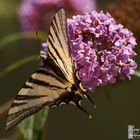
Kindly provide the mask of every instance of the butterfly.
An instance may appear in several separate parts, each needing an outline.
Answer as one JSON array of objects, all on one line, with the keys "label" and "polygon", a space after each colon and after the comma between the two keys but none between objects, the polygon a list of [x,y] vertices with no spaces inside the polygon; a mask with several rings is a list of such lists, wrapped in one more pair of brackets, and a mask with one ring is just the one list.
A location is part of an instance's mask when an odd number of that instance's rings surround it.
[{"label": "butterfly", "polygon": [[67,28],[67,22],[66,24],[67,18],[66,13],[64,9],[60,9],[54,16],[54,17],[51,24],[48,39],[48,54],[47,59],[42,53],[41,58],[42,60],[44,65],[35,71],[21,89],[18,94],[15,98],[9,110],[6,123],[6,130],[8,130],[12,128],[20,122],[29,116],[37,112],[46,106],[52,107],[54,106],[58,106],[63,103],[68,104],[72,103],[74,104],[81,110],[89,115],[89,113],[82,107],[80,103],[82,99],[86,98],[94,105],[95,105],[93,100],[91,98],[87,92],[82,86],[76,70],[76,66],[72,59],[70,52],[69,37],[68,39]]}]

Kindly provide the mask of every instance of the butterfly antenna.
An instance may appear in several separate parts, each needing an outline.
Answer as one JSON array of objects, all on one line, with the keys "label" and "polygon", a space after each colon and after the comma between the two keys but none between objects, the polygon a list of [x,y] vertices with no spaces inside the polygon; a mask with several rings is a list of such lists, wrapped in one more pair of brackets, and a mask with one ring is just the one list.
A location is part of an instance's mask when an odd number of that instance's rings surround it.
[{"label": "butterfly antenna", "polygon": [[94,108],[97,108],[96,104],[89,95],[90,94],[84,93],[84,97],[86,98],[93,104]]},{"label": "butterfly antenna", "polygon": [[78,102],[76,105],[78,108],[79,109],[83,112],[88,115],[89,119],[92,119],[92,115],[90,115],[88,111],[83,108]]},{"label": "butterfly antenna", "polygon": [[38,31],[36,31],[36,33],[37,45],[37,46],[40,51],[39,45],[40,47],[40,43],[38,35]]}]

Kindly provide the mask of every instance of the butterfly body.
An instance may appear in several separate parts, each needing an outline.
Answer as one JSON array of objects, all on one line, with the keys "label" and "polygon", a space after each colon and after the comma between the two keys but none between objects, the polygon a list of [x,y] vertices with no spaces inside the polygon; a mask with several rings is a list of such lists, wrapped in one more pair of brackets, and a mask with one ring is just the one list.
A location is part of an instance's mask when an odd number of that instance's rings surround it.
[{"label": "butterfly body", "polygon": [[80,102],[84,97],[88,98],[94,105],[94,103],[92,100],[86,92],[82,87],[79,79],[77,75],[76,77],[76,72],[75,65],[70,54],[69,47],[69,43],[67,33],[66,19],[67,19],[65,11],[61,8],[55,15],[51,25],[49,34],[48,39],[48,53],[47,57],[42,54],[41,57],[41,61],[43,61],[43,65],[37,70],[33,73],[29,79],[24,85],[15,98],[8,113],[8,115],[6,123],[6,129],[8,130],[12,128],[21,121],[31,115],[37,112],[45,106],[53,107],[54,106],[58,106],[62,104],[68,104],[72,103],[76,105],[77,107],[83,111],[88,114],[86,110],[82,108]]},{"label": "butterfly body", "polygon": [[[64,85],[65,92],[54,101],[49,104],[50,107],[55,106],[55,105],[58,106],[62,103],[65,104],[63,103],[68,104],[73,103],[78,104],[79,101],[83,99],[83,95],[82,91],[83,92],[80,88],[79,85],[80,81],[76,78],[75,80],[74,77],[72,82],[71,82],[67,79],[65,75],[57,65],[48,57],[43,63],[45,64],[43,65],[47,67],[48,65],[49,67],[50,68],[46,70],[52,69],[51,70],[55,71],[55,74],[59,77],[54,77],[59,79],[56,79],[62,83],[64,83],[65,87]],[[43,71],[41,72],[45,74]],[[50,75],[53,76],[55,75]]]}]

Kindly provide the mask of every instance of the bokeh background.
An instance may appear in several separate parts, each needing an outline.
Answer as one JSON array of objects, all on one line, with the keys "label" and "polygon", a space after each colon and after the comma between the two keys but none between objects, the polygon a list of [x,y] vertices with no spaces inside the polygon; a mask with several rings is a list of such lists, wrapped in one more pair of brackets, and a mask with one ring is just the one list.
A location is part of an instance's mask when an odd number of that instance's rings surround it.
[{"label": "bokeh background", "polygon": [[[59,108],[50,109],[45,128],[45,133],[43,139],[48,140],[100,140],[104,139],[107,140],[128,140],[128,125],[133,125],[140,129],[140,90],[139,88],[140,78],[134,75],[131,81],[127,80],[112,86],[102,87],[97,89],[91,96],[95,101],[97,105],[97,109],[93,109],[92,105],[85,100],[81,103],[93,114],[93,119],[90,120],[86,115],[79,111],[76,107],[72,106],[63,106]],[[139,47],[140,37],[140,29],[138,25],[140,21],[140,0],[132,0],[130,4],[130,0],[118,1],[114,0],[97,0],[97,11],[101,10],[108,11],[117,21],[121,23],[126,27],[132,30],[137,39],[138,44],[136,50],[138,54],[136,61],[139,66],[140,63],[140,51]],[[24,83],[35,69],[38,67],[38,61],[33,61],[24,65],[20,65],[17,69],[9,73],[5,76],[0,78],[0,106],[7,102],[15,96]],[[3,48],[0,52],[0,72],[5,68],[12,63],[17,61],[22,58],[29,56],[35,55],[39,55],[41,41],[37,40],[31,41],[31,39],[17,39],[17,40],[5,44]],[[17,13],[18,8],[21,2],[20,0],[0,0],[0,45],[3,38],[7,36],[17,32],[21,32],[21,27],[19,23],[19,16]],[[5,140],[12,140],[21,139],[14,136],[17,135],[16,129],[6,132],[4,128],[6,116],[6,112],[0,115],[0,139]]]}]

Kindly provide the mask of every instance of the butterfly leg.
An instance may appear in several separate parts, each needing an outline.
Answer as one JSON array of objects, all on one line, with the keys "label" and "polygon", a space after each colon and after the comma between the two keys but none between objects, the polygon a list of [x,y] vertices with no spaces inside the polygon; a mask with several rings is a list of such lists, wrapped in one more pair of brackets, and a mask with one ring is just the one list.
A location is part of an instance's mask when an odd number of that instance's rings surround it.
[{"label": "butterfly leg", "polygon": [[82,107],[81,102],[83,98],[81,95],[75,94],[74,95],[73,102],[74,102],[78,109],[79,109],[83,112],[88,115],[91,120],[92,117],[87,110]]},{"label": "butterfly leg", "polygon": [[84,97],[87,98],[93,105],[95,109],[97,107],[96,104],[89,95],[89,93],[88,95],[85,91],[84,93]]},{"label": "butterfly leg", "polygon": [[80,105],[80,101],[75,103],[77,104],[76,105],[78,108],[79,109],[83,112],[87,114],[89,117],[89,119],[92,119],[92,117],[87,110],[86,110]]}]

